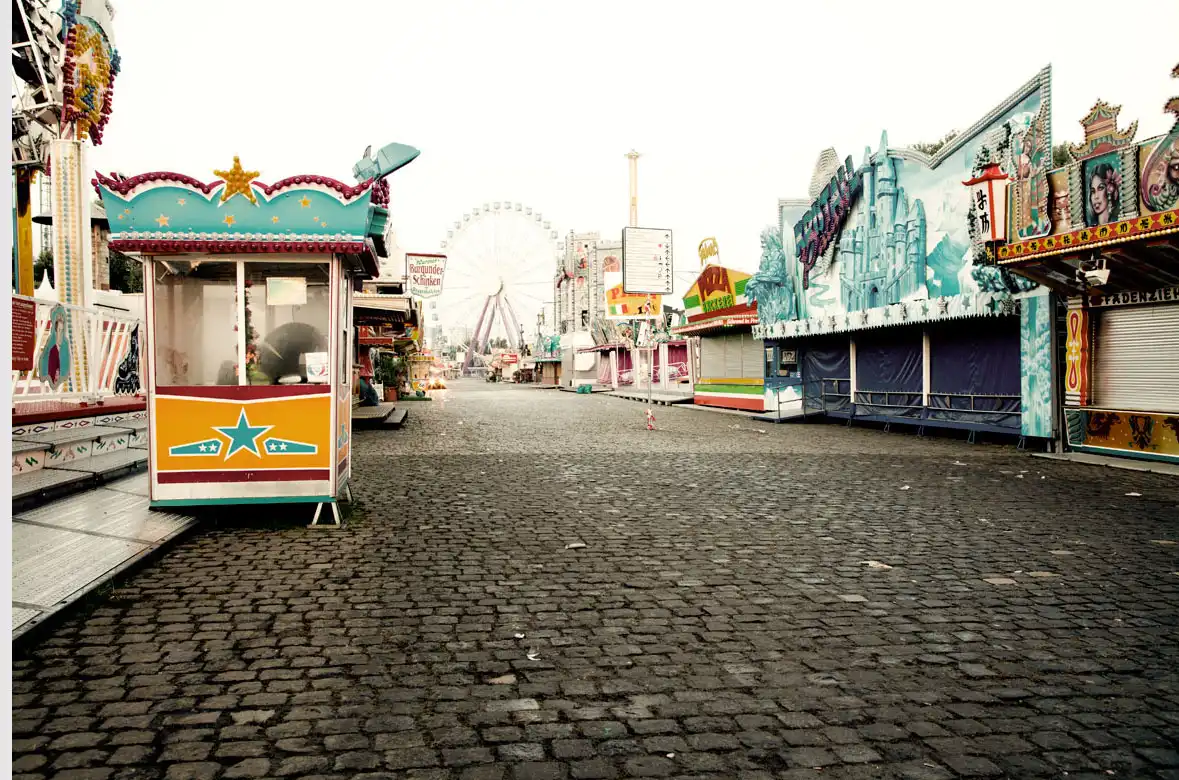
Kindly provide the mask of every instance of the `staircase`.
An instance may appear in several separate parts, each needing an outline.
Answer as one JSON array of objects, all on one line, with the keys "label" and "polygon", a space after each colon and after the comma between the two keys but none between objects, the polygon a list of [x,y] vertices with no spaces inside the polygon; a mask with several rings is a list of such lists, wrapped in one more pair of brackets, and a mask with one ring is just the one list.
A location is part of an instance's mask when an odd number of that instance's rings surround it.
[{"label": "staircase", "polygon": [[14,511],[67,494],[94,487],[146,467],[148,455],[146,410],[106,413],[96,410],[95,416],[40,422],[29,422],[15,425],[12,429],[12,486]]}]

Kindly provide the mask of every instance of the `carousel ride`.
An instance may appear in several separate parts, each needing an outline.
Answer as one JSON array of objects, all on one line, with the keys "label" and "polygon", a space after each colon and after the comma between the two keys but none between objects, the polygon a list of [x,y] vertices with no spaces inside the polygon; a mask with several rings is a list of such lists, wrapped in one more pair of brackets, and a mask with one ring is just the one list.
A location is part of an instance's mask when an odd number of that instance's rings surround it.
[{"label": "carousel ride", "polygon": [[469,324],[472,333],[463,347],[461,374],[466,375],[485,373],[493,363],[493,339],[504,338],[510,350],[523,351],[525,347],[524,323],[535,321],[538,312],[543,310],[551,284],[551,271],[555,258],[563,256],[564,246],[551,224],[541,213],[526,205],[506,202],[484,203],[454,222],[440,246],[447,256],[447,281],[437,305],[440,317],[453,324]]}]

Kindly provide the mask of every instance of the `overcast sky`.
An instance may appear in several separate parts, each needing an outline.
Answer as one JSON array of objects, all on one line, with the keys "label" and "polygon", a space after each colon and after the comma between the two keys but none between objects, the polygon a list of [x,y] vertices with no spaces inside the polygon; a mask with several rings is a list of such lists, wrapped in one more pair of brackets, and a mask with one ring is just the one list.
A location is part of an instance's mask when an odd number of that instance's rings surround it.
[{"label": "overcast sky", "polygon": [[699,265],[695,246],[707,235],[718,239],[722,264],[750,271],[758,266],[760,229],[775,222],[778,197],[804,197],[817,154],[828,145],[858,161],[866,144],[874,149],[884,128],[893,146],[937,139],[950,130],[965,128],[1051,63],[1053,140],[1080,140],[1079,120],[1099,97],[1123,106],[1122,123],[1139,120],[1139,139],[1163,133],[1171,126],[1162,106],[1179,88],[1168,75],[1179,59],[1172,32],[1179,28],[1179,3],[1166,0],[1106,2],[995,0],[982,5],[936,2],[575,2],[394,2],[259,0],[179,2],[116,0],[115,33],[123,64],[105,142],[88,160],[103,171],[175,170],[209,180],[236,155],[265,182],[304,172],[346,179],[366,146],[399,141],[422,149],[421,158],[391,177],[393,222],[403,249],[436,253],[449,225],[478,203],[516,200],[540,210],[563,235],[571,229],[618,236],[628,217],[626,151],[639,150],[639,224],[674,229],[677,267],[687,280]]}]

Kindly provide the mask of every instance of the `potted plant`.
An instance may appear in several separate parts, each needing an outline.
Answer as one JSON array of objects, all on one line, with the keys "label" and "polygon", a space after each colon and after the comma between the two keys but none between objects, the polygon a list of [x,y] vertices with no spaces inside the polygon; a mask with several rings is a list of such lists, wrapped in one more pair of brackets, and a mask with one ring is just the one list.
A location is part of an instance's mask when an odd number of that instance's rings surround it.
[{"label": "potted plant", "polygon": [[403,383],[405,368],[403,359],[393,354],[387,353],[382,353],[379,360],[379,375],[384,386],[384,395],[383,400],[387,402],[396,402],[399,397],[399,389]]}]

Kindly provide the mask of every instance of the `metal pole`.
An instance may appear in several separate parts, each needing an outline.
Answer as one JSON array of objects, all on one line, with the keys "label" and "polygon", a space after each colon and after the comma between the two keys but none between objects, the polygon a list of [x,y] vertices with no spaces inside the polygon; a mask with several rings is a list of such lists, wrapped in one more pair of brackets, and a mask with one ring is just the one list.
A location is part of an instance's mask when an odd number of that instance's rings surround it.
[{"label": "metal pole", "polygon": [[31,169],[23,166],[14,169],[15,181],[15,223],[14,246],[16,250],[17,291],[21,295],[33,298],[35,286],[32,241],[31,200]]}]

